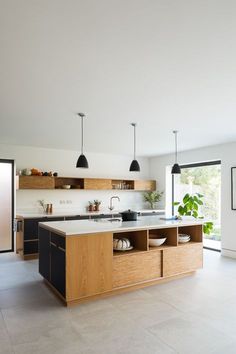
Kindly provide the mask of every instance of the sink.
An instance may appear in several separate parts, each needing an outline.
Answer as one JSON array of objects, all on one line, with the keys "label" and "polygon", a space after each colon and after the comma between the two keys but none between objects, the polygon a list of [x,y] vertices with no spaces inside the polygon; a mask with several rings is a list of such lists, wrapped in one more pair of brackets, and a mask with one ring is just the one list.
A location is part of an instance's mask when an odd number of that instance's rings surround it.
[{"label": "sink", "polygon": [[120,222],[123,220],[120,218],[102,218],[100,219],[94,219],[94,222],[101,222],[105,223],[108,222],[106,223],[112,222],[110,223],[116,222]]}]

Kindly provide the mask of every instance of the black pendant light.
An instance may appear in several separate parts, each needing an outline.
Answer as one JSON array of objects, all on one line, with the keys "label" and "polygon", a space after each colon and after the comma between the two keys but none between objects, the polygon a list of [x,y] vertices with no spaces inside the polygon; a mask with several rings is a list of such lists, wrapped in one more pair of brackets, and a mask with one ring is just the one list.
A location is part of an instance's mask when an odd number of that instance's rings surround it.
[{"label": "black pendant light", "polygon": [[172,168],[171,173],[172,174],[181,174],[181,169],[178,163],[177,162],[177,136],[178,132],[179,131],[175,130],[173,132],[175,136],[175,162]]},{"label": "black pendant light", "polygon": [[85,116],[85,114],[83,113],[78,113],[78,115],[81,119],[81,154],[78,159],[77,162],[76,167],[79,168],[87,168],[89,167],[88,162],[84,154],[83,153],[83,120]]},{"label": "black pendant light", "polygon": [[132,162],[131,163],[129,171],[135,172],[139,172],[140,171],[140,167],[138,161],[136,159],[136,128],[137,124],[135,123],[131,123],[131,124],[134,128],[134,158]]}]

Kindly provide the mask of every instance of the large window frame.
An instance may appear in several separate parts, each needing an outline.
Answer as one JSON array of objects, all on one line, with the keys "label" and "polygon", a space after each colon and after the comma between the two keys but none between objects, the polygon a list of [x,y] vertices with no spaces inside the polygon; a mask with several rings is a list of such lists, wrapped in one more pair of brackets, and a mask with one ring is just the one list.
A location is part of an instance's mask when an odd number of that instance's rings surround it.
[{"label": "large window frame", "polygon": [[[202,167],[216,165],[221,165],[221,160],[212,160],[214,161],[209,161],[203,162],[186,164],[180,165],[180,168],[189,168]],[[175,177],[176,176],[172,175],[172,215],[174,218],[175,210],[174,206],[175,184]],[[221,252],[221,250],[216,249],[204,246],[205,250],[206,249],[212,250],[217,252]]]}]

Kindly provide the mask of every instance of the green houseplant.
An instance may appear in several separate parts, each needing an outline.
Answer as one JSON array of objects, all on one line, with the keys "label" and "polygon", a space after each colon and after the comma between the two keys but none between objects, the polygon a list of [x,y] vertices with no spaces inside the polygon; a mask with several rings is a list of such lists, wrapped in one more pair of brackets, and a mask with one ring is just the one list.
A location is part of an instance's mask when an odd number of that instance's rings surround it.
[{"label": "green houseplant", "polygon": [[[198,193],[191,195],[188,192],[183,198],[182,203],[178,202],[174,202],[174,206],[178,206],[178,213],[180,218],[183,216],[188,216],[193,217],[197,219],[203,219],[203,216],[199,216],[199,207],[203,205],[203,200],[204,196],[202,194]],[[203,232],[208,235],[212,232],[213,228],[213,222],[205,222],[203,225]]]},{"label": "green houseplant", "polygon": [[156,203],[160,201],[162,197],[163,193],[164,192],[153,191],[148,192],[144,193],[144,200],[150,204],[151,209],[154,209]]}]

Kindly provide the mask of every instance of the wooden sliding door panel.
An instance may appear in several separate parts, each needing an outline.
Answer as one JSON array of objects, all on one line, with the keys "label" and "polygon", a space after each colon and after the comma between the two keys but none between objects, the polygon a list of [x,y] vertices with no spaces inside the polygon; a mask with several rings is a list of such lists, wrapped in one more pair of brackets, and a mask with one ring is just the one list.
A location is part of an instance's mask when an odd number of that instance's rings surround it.
[{"label": "wooden sliding door panel", "polygon": [[163,250],[163,277],[166,277],[183,273],[196,270],[199,268],[202,268],[203,260],[202,243],[197,243],[195,244],[188,244],[174,248],[171,248]]},{"label": "wooden sliding door panel", "polygon": [[68,237],[66,240],[67,257],[66,255],[66,296],[67,300],[72,300],[104,292],[112,289],[112,260],[113,254],[112,233],[103,233],[99,234],[94,234]]},{"label": "wooden sliding door panel", "polygon": [[113,262],[113,288],[116,288],[129,285],[135,284],[144,281],[155,279],[161,277],[161,268],[162,260],[161,251],[155,251],[157,252],[144,253],[128,255],[126,256],[114,257]]}]

